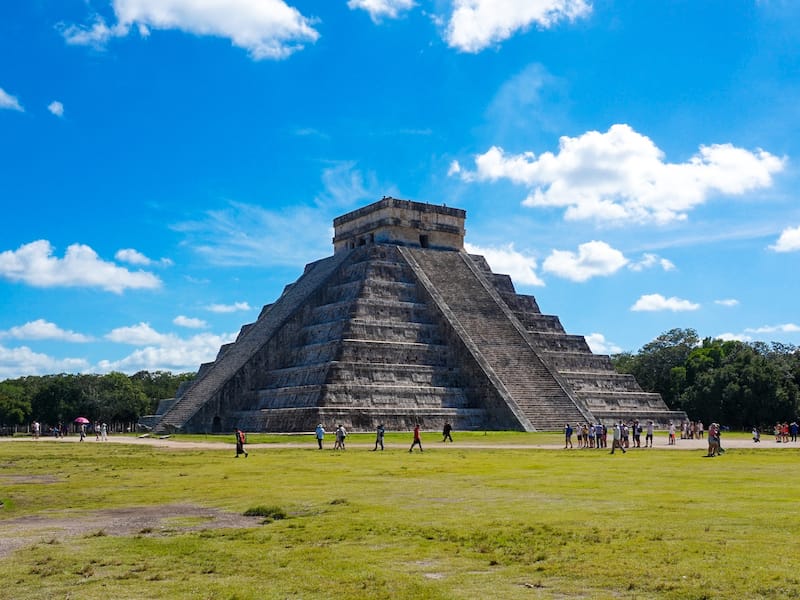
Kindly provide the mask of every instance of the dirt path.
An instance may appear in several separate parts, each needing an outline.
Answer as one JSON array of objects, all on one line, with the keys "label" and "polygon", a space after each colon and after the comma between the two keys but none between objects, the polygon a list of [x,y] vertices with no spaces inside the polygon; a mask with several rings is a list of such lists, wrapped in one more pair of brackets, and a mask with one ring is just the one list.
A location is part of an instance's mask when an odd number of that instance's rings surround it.
[{"label": "dirt path", "polygon": [[[222,441],[183,441],[166,437],[135,437],[118,435],[109,437],[107,443],[141,445],[169,449],[186,449],[233,450],[235,444]],[[463,443],[440,443],[438,439],[441,435],[431,433],[427,441],[423,433],[423,444],[425,448],[449,450],[488,449],[563,449],[562,444],[516,444],[467,441]],[[765,438],[758,445],[749,439],[733,438],[726,439],[723,435],[722,444],[724,448],[781,449],[800,448],[800,442],[776,443],[771,437]],[[652,450],[707,450],[707,439],[682,440],[678,439],[674,445],[668,445],[666,436],[658,436],[655,440]],[[292,442],[248,444],[247,449],[273,450],[286,449],[316,448],[316,440],[310,439],[306,442]],[[0,442],[25,443],[80,443],[77,435],[64,438],[41,437],[38,441],[28,437],[0,438]],[[375,445],[371,442],[349,442],[347,447],[351,449],[370,449]],[[387,445],[387,450],[407,450],[407,445]],[[90,437],[81,443],[90,444],[101,444]],[[591,452],[595,449],[578,449],[575,443],[574,451]],[[326,449],[331,449],[333,444],[326,441]]]}]

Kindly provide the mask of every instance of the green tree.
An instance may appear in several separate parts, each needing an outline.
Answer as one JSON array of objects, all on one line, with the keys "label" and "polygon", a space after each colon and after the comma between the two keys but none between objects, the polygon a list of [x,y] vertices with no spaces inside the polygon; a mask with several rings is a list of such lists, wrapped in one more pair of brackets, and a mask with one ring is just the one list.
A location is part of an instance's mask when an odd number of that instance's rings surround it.
[{"label": "green tree", "polygon": [[27,421],[31,415],[31,405],[30,400],[26,397],[24,388],[9,381],[0,382],[0,425],[21,425]]},{"label": "green tree", "polygon": [[70,421],[79,415],[84,407],[86,399],[77,376],[61,374],[42,377],[42,384],[38,388],[31,400],[33,418],[52,425]]},{"label": "green tree", "polygon": [[149,407],[148,399],[142,390],[125,374],[117,372],[112,372],[100,378],[98,385],[99,407],[99,416],[103,421],[118,422],[133,422],[146,413]]},{"label": "green tree", "polygon": [[697,332],[693,329],[680,329],[676,328],[662,334],[647,344],[634,357],[627,354],[617,355],[614,364],[620,372],[633,374],[644,390],[659,393],[670,408],[680,408],[681,383],[685,378],[685,374],[678,369],[685,366],[686,359],[699,342]]}]

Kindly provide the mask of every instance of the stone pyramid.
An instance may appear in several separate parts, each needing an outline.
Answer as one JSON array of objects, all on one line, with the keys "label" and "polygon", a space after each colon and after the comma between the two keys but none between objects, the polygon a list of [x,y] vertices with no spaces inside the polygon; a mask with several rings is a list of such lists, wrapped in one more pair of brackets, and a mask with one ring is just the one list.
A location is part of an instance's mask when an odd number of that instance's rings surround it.
[{"label": "stone pyramid", "polygon": [[632,376],[615,373],[608,356],[593,355],[582,336],[566,334],[557,317],[542,314],[533,296],[517,294],[509,276],[493,273],[483,257],[468,254],[463,249],[465,210],[386,198],[335,219],[334,255],[307,265],[303,275],[262,311],[256,322],[243,326],[235,342],[222,347],[215,361],[201,366],[195,379],[172,400],[164,402],[150,424],[158,431],[213,432],[234,430],[288,432],[312,431],[319,422],[329,428],[341,423],[351,430],[371,430],[382,422],[389,429],[408,429],[418,422],[425,429],[439,429],[447,421],[457,429],[554,430],[570,423],[625,419],[652,420],[661,425],[686,418],[685,413],[669,411],[659,394],[644,393]]}]

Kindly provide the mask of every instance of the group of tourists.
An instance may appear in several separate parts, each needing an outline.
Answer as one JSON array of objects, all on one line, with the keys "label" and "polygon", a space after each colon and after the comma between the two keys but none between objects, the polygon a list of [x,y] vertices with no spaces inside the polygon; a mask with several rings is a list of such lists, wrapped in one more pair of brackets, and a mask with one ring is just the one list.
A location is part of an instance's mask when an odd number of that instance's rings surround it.
[{"label": "group of tourists", "polygon": [[704,424],[700,421],[695,422],[689,421],[684,421],[681,425],[681,439],[704,439]]},{"label": "group of tourists", "polygon": [[[345,440],[347,436],[347,432],[344,426],[340,424],[336,428],[334,434],[335,435],[334,450],[346,450]],[[376,427],[376,434],[375,445],[372,451],[384,450],[385,425],[382,423]],[[419,424],[416,424],[413,430],[413,440],[408,452],[413,452],[414,448],[418,447],[421,453],[423,451]],[[324,446],[324,439],[327,432],[321,423],[315,428],[315,437],[320,451]],[[452,431],[452,426],[449,422],[445,422],[442,433],[443,437],[442,442],[453,442]]]},{"label": "group of tourists", "polygon": [[798,431],[800,427],[796,421],[789,423],[785,422],[781,423],[779,422],[775,424],[773,433],[774,433],[777,443],[784,443],[795,442],[797,441]]},{"label": "group of tourists", "polygon": [[[602,449],[607,448],[609,430],[608,426],[602,423],[591,424],[587,423],[579,423],[573,428],[568,422],[565,426],[565,448],[573,448],[572,437],[574,433],[577,440],[578,448],[593,448]],[[619,439],[619,447],[624,450],[630,447],[641,447],[641,435],[645,433],[645,447],[652,447],[654,426],[653,420],[643,426],[637,419],[629,422],[620,421],[611,426],[612,439]],[[614,449],[612,446],[612,454]]]}]

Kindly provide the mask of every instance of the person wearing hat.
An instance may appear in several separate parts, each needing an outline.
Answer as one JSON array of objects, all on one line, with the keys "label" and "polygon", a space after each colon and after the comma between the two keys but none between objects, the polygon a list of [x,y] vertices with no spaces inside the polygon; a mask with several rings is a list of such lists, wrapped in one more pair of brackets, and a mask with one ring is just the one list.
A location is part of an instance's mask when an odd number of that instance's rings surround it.
[{"label": "person wearing hat", "polygon": [[316,428],[315,433],[319,449],[323,449],[323,444],[324,436],[326,432],[321,422]]}]

